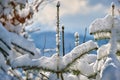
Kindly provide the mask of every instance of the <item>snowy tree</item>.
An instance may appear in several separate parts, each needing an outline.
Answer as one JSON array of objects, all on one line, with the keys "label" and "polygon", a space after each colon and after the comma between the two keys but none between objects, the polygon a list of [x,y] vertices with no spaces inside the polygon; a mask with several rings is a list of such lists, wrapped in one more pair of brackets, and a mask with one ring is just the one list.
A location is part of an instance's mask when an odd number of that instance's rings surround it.
[{"label": "snowy tree", "polygon": [[[31,20],[33,16],[34,12],[38,12],[38,7],[45,1],[50,1],[48,0],[32,0],[34,1],[30,2],[27,0],[3,0],[1,1],[0,2],[0,51],[0,80],[24,80],[29,79],[34,80],[43,79],[42,76],[49,80],[115,80],[113,79],[118,80],[120,79],[120,68],[119,70],[120,64],[119,60],[117,57],[120,51],[120,37],[119,39],[120,33],[120,29],[119,27],[120,19],[114,15],[114,9],[115,7],[113,3],[112,6],[112,15],[108,15],[104,18],[98,19],[94,21],[93,22],[90,26],[90,34],[93,34],[95,39],[97,40],[102,39],[109,38],[109,42],[106,44],[99,47],[98,47],[97,43],[91,40],[88,41],[80,45],[77,43],[76,47],[71,51],[67,54],[63,56],[58,56],[59,52],[57,49],[57,53],[56,53],[50,57],[40,56],[40,52],[39,49],[37,49],[32,41],[30,41],[22,36],[20,34],[24,32],[24,27],[29,24],[29,20]],[[57,29],[57,46],[59,43],[59,29]],[[90,51],[98,49],[96,54],[87,54],[91,52]],[[58,3],[57,7],[60,5]],[[58,23],[57,27],[58,25],[59,27],[59,21]],[[26,72],[26,71],[30,73],[26,73]]]},{"label": "snowy tree", "polygon": [[94,69],[97,69],[94,71],[97,71],[97,74],[100,74],[100,80],[114,80],[112,79],[119,80],[120,78],[120,68],[119,70],[120,64],[119,59],[117,58],[119,55],[118,56],[119,52],[119,39],[120,35],[119,37],[120,27],[119,29],[120,23],[119,25],[120,21],[119,17],[116,17],[114,14],[115,5],[112,2],[112,15],[108,15],[104,18],[95,20],[91,25],[90,28],[90,33],[93,34],[94,34],[95,39],[100,40],[98,39],[102,39],[109,38],[109,42],[107,44],[100,46],[100,47],[97,51],[97,58],[96,62],[94,66]]},{"label": "snowy tree", "polygon": [[33,42],[26,40],[28,39],[23,38],[20,34],[24,34],[22,33],[25,32],[25,26],[30,24],[34,22],[32,20],[34,13],[35,13],[39,11],[38,9],[41,4],[44,4],[54,0],[35,0],[31,1],[25,0],[0,0],[0,31],[0,53],[1,61],[0,66],[1,64],[0,71],[1,80],[11,80],[15,79],[16,80],[17,78],[21,80],[22,74],[21,76],[16,73],[20,71],[14,71],[11,66],[11,63],[14,59],[23,55],[23,56],[27,55],[31,58],[35,58],[39,57],[40,52],[35,46]]}]

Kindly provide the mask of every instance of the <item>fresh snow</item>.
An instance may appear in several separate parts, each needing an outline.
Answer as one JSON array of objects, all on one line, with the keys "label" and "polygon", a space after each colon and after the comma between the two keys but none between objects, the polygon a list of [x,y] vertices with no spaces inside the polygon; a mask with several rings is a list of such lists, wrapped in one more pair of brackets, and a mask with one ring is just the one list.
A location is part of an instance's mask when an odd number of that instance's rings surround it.
[{"label": "fresh snow", "polygon": [[[94,22],[93,23],[90,27],[90,33],[91,33],[95,34],[95,38],[99,38],[98,39],[100,38],[100,33],[103,36],[101,32],[108,32],[108,31],[112,33],[108,36],[112,36],[109,38],[111,38],[109,42],[107,43],[109,44],[102,45],[97,51],[97,59],[93,67],[93,68],[95,72],[99,72],[100,70],[100,79],[103,80],[119,80],[120,78],[120,71],[119,66],[120,68],[120,63],[118,59],[117,58],[116,53],[119,49],[119,40],[120,34],[119,36],[120,27],[119,29],[120,21],[118,18],[115,17],[115,18],[110,17],[112,18],[105,19],[108,17],[106,17],[102,19],[97,20]],[[104,20],[108,22],[109,23],[105,23],[105,25],[100,21],[102,20],[104,23]],[[99,21],[101,25],[100,26],[98,25]],[[110,22],[111,21],[113,22]],[[105,36],[106,38],[106,35]]]},{"label": "fresh snow", "polygon": [[[27,77],[27,72],[24,73],[25,77],[24,78],[22,74],[24,70],[21,71],[17,69],[22,67],[26,69],[31,69],[33,68],[41,70],[36,72],[33,69],[33,73],[28,71],[28,75],[29,79],[36,79],[40,76],[39,80],[43,75],[39,72],[45,73],[45,77],[47,75],[48,79],[51,80],[61,80],[61,78],[59,79],[57,78],[57,74],[55,73],[62,72],[59,74],[62,74],[64,79],[65,80],[120,80],[120,62],[117,57],[118,57],[116,53],[120,52],[120,18],[112,15],[108,15],[103,18],[96,19],[90,26],[90,34],[94,34],[94,38],[98,40],[103,39],[109,38],[110,39],[108,43],[99,47],[98,46],[97,43],[91,40],[87,42],[80,45],[79,44],[79,34],[76,32],[74,36],[76,37],[76,41],[75,43],[76,47],[70,52],[64,56],[58,56],[59,52],[55,54],[50,57],[40,56],[40,49],[37,49],[32,41],[29,41],[29,39],[24,38],[23,35],[19,35],[23,27],[20,27],[27,25],[16,19],[12,23],[12,18],[16,16],[13,13],[13,6],[8,3],[12,2],[17,6],[15,7],[16,13],[21,19],[27,19],[28,14],[33,14],[35,10],[36,4],[37,6],[40,1],[34,0],[36,2],[35,3],[31,5],[27,3],[27,0],[3,0],[1,1],[0,10],[0,17],[2,17],[0,20],[1,20],[0,27],[0,80],[18,80],[16,76],[16,79],[14,76],[18,75],[18,77],[23,77],[25,80]],[[59,45],[60,41],[59,39],[60,35],[60,34],[59,30],[56,36],[56,45]],[[87,54],[92,50],[97,49],[98,47],[97,53],[98,54]],[[75,70],[80,72],[77,76],[71,73]],[[5,26],[2,26],[3,22],[5,22]],[[114,6],[113,2],[112,4],[112,8]],[[4,14],[5,18],[1,16]],[[44,51],[51,51],[48,49]],[[58,47],[56,51],[60,51],[58,49]],[[12,71],[16,73],[9,72]],[[43,71],[48,71],[48,74],[47,72]],[[34,75],[34,71],[36,75]],[[23,33],[26,34],[27,36],[27,33]],[[19,8],[22,7],[22,9]],[[32,16],[33,15],[29,16],[32,17]],[[16,32],[14,33],[11,32]]]},{"label": "fresh snow", "polygon": [[97,19],[94,21],[93,22],[90,26],[90,30],[89,28],[91,34],[98,32],[107,31],[111,31],[113,20],[113,16],[112,15],[108,15],[103,18]]},{"label": "fresh snow", "polygon": [[33,55],[37,54],[36,48],[34,44],[32,43],[34,42],[29,41],[21,36],[14,33],[10,33],[11,37],[11,41],[14,46],[18,48],[22,48],[20,49],[22,50],[18,49],[22,54],[25,53],[25,51],[26,49],[26,53],[27,52],[32,54]]},{"label": "fresh snow", "polygon": [[111,44],[110,46],[110,43],[109,43],[105,45],[102,45],[97,51],[97,58],[98,60],[108,56]]},{"label": "fresh snow", "polygon": [[77,65],[72,65],[74,66],[70,68],[73,70],[81,71],[80,72],[81,74],[86,76],[90,76],[90,75],[94,74],[94,72],[93,68],[89,63],[84,60],[79,60],[78,62],[77,60]]},{"label": "fresh snow", "polygon": [[95,54],[86,54],[83,59],[90,64],[96,61],[97,57],[97,55]]},{"label": "fresh snow", "polygon": [[57,62],[58,58],[57,54],[55,54],[51,57],[50,58],[48,57],[44,57],[44,56],[38,59],[32,59],[32,60],[28,58],[28,55],[26,60],[25,58],[26,61],[24,63],[23,57],[25,56],[21,57],[23,56],[17,58],[12,62],[12,66],[15,67],[20,67],[24,66],[28,67],[28,66],[32,67],[36,66],[37,68],[41,68],[50,70],[57,71],[57,66],[59,65],[59,70],[62,70],[66,68],[66,66],[68,66],[72,61],[73,60],[77,58],[79,56],[81,56],[86,53],[92,50],[97,48],[97,44],[91,40],[78,46],[74,48],[71,52],[67,54],[63,57],[61,58],[60,56],[59,60],[59,64]]},{"label": "fresh snow", "polygon": [[[10,63],[15,67],[23,65],[31,66],[28,64],[31,64],[31,59],[30,59],[28,54],[24,54],[26,55],[23,55],[19,57],[18,57],[13,61],[15,62],[13,63]],[[16,63],[18,64],[16,65],[17,64],[13,64]]]},{"label": "fresh snow", "polygon": [[74,35],[76,37],[77,36],[78,38],[79,34],[78,31],[77,33],[76,31]]},{"label": "fresh snow", "polygon": [[111,33],[109,32],[96,32],[98,33],[94,33],[94,38],[95,40],[104,39],[104,38],[107,39],[111,38]]},{"label": "fresh snow", "polygon": [[105,62],[102,73],[100,74],[102,74],[101,79],[102,80],[114,80],[112,79],[119,80],[120,78],[120,71],[119,66],[120,68],[120,63],[116,56],[117,48],[117,42],[115,34],[116,36],[116,30],[113,28],[116,28],[116,26],[113,26],[112,33],[112,37],[110,41],[111,45],[110,47],[109,54]]}]

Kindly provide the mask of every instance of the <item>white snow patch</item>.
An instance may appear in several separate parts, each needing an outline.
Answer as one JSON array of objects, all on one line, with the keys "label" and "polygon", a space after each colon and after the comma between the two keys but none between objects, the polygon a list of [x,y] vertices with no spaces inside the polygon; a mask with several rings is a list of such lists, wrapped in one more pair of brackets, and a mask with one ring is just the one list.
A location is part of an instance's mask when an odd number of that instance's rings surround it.
[{"label": "white snow patch", "polygon": [[102,58],[107,57],[108,53],[109,55],[110,46],[111,46],[109,42],[108,44],[104,45],[101,46],[97,51],[97,59],[101,59]]},{"label": "white snow patch", "polygon": [[97,19],[94,21],[93,22],[90,26],[90,29],[89,30],[91,34],[98,32],[105,31],[110,31],[112,27],[113,21],[113,16],[112,15],[108,15],[103,18]]}]

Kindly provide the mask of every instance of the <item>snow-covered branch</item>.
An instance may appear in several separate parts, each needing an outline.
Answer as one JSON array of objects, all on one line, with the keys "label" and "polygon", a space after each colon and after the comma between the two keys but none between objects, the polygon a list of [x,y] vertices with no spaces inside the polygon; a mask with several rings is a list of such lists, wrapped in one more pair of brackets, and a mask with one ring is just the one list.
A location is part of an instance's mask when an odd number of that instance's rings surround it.
[{"label": "snow-covered branch", "polygon": [[110,38],[111,36],[111,31],[113,19],[113,16],[112,15],[108,15],[103,18],[97,19],[95,21],[94,20],[90,26],[90,30],[89,28],[90,34],[94,34],[94,38],[98,40],[99,39]]},{"label": "snow-covered branch", "polygon": [[[61,57],[59,61],[60,61],[58,65],[57,60],[57,54],[56,54],[49,58],[50,57],[42,57],[38,59],[31,59],[30,60],[29,55],[24,55],[19,57],[15,59],[12,63],[13,68],[21,67],[28,68],[33,68],[46,70],[54,72],[56,72],[64,71],[73,63],[79,58],[88,52],[92,50],[97,49],[97,45],[96,43],[92,41],[89,41],[76,47],[69,53],[67,54],[63,57]],[[57,70],[57,66],[59,65],[59,71]]]}]

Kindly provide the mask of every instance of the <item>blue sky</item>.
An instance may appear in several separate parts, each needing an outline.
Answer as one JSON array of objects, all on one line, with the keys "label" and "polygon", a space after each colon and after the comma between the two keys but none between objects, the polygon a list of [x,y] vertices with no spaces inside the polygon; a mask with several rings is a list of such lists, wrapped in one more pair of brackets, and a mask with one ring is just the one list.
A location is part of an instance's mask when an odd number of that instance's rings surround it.
[{"label": "blue sky", "polygon": [[[96,19],[97,18],[101,18],[105,16],[106,14],[110,14],[110,8],[111,8],[110,6],[113,1],[117,7],[116,10],[116,14],[119,14],[117,13],[117,9],[120,4],[119,2],[118,4],[118,0],[59,0],[61,4],[60,11],[60,28],[63,24],[65,27],[65,32],[72,32],[70,33],[79,32],[80,34],[84,34],[84,30],[86,26],[87,27],[89,31],[89,25],[93,22],[92,21]],[[53,2],[46,5],[46,6],[38,8],[41,10],[39,12],[34,15],[34,19],[32,19],[36,22],[31,26],[34,27],[40,27],[41,31],[41,32],[48,31],[55,31],[56,29],[56,6],[57,0]],[[88,30],[87,34],[89,34],[89,32]]]}]

